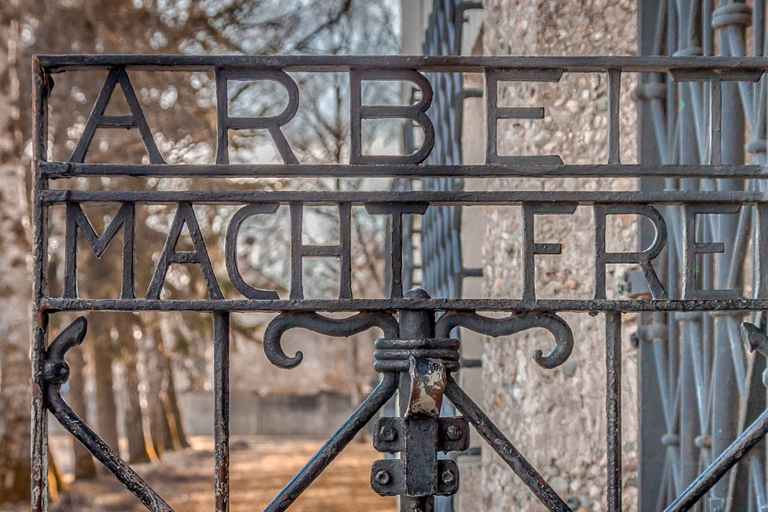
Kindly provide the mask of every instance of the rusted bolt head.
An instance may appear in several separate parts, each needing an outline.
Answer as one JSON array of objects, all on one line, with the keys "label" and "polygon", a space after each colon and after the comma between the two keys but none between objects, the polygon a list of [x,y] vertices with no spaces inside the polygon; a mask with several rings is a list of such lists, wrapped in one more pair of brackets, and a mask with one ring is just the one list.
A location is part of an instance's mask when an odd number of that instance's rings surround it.
[{"label": "rusted bolt head", "polygon": [[396,432],[391,426],[387,425],[383,425],[379,431],[379,436],[382,441],[389,442],[394,441],[396,437]]},{"label": "rusted bolt head", "polygon": [[391,484],[392,478],[389,472],[385,470],[379,470],[375,475],[375,479],[377,483],[385,486]]},{"label": "rusted bolt head", "polygon": [[43,369],[42,376],[45,381],[50,384],[62,384],[68,381],[70,373],[70,368],[67,362],[62,360],[56,360],[52,361],[45,361]]},{"label": "rusted bolt head", "polygon": [[462,429],[458,426],[454,425],[450,425],[446,430],[446,434],[449,439],[453,441],[459,440],[462,434]]},{"label": "rusted bolt head", "polygon": [[447,484],[451,484],[455,482],[456,478],[456,476],[453,470],[447,469],[442,473],[441,477],[443,482]]}]

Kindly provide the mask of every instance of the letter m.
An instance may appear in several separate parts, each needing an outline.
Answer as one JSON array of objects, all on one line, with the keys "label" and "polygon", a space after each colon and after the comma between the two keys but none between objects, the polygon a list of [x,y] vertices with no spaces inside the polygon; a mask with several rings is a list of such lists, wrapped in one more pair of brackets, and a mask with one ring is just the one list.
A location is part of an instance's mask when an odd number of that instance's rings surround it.
[{"label": "letter m", "polygon": [[124,227],[123,240],[123,266],[121,290],[120,298],[129,299],[135,298],[134,285],[134,242],[135,208],[133,203],[123,203],[118,211],[100,236],[96,234],[95,230],[83,211],[79,203],[68,202],[66,206],[65,263],[65,275],[64,298],[77,298],[77,234],[79,229],[82,233],[97,257],[100,258],[120,228]]}]

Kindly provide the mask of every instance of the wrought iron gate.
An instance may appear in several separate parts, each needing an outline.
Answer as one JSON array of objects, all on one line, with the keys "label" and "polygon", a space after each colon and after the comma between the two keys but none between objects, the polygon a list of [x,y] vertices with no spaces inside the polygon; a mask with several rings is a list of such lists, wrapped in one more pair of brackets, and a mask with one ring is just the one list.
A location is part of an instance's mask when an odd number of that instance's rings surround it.
[{"label": "wrought iron gate", "polygon": [[[621,319],[626,312],[648,313],[654,321],[645,328],[651,347],[668,348],[665,315],[673,314],[695,333],[709,328],[701,315],[715,311],[715,332],[724,330],[726,354],[739,353],[742,341],[753,351],[745,371],[747,390],[758,381],[768,343],[759,313],[768,307],[765,266],[768,262],[768,201],[758,184],[768,173],[764,165],[731,161],[725,111],[732,83],[759,83],[768,64],[765,58],[681,57],[507,58],[463,57],[236,57],[65,55],[36,58],[36,134],[34,379],[39,392],[34,398],[33,510],[47,509],[47,425],[48,411],[152,511],[172,508],[74,413],[59,394],[69,375],[65,352],[86,340],[86,321],[77,319],[48,342],[50,315],[76,311],[194,311],[211,313],[214,322],[215,456],[214,490],[217,510],[229,509],[229,324],[232,313],[254,311],[279,312],[264,334],[264,354],[279,368],[299,367],[303,354],[286,355],[280,339],[288,329],[299,328],[342,337],[376,327],[384,333],[376,343],[375,369],[383,375],[379,385],[265,510],[287,509],[392,396],[397,396],[398,414],[377,419],[373,443],[378,451],[400,455],[374,462],[370,485],[381,495],[399,495],[401,510],[431,510],[434,496],[455,494],[460,477],[455,461],[438,459],[438,453],[466,450],[470,424],[549,510],[569,510],[564,501],[450,375],[460,369],[460,342],[450,334],[458,326],[490,336],[505,336],[538,327],[550,331],[556,343],[546,356],[540,349],[531,355],[536,365],[555,371],[578,347],[561,311],[605,316],[605,333],[608,511],[621,509]],[[403,289],[403,220],[446,204],[457,208],[480,205],[521,205],[523,214],[524,293],[521,298],[467,299],[428,296],[427,291]],[[505,156],[497,151],[498,119],[539,119],[542,108],[500,106],[498,83],[520,81],[558,81],[563,73],[599,73],[608,80],[608,162],[567,166],[557,157]],[[299,177],[443,177],[631,177],[701,183],[712,187],[614,192],[589,191],[557,192],[514,190],[471,192],[450,189],[379,192],[237,190],[81,190],[76,179],[54,187],[53,179],[105,177]],[[622,76],[640,72],[702,91],[710,121],[701,123],[701,161],[621,164],[618,112]],[[179,70],[213,72],[217,86],[218,145],[216,163],[205,165],[165,164],[131,85],[130,73]],[[297,161],[281,129],[295,115],[300,95],[291,73],[344,72],[350,79],[351,152],[349,165],[306,165]],[[578,300],[537,299],[533,276],[535,255],[560,253],[560,245],[535,242],[535,215],[571,213],[579,204],[593,209],[596,245],[595,296]],[[486,165],[426,164],[442,121],[428,117],[435,75],[482,73],[488,122]],[[243,280],[234,257],[240,224],[250,216],[271,214],[282,204],[291,208],[291,287],[289,297],[281,298],[274,291],[257,289]],[[54,74],[104,70],[107,78],[69,161],[49,161],[47,119]],[[389,219],[389,293],[383,298],[353,298],[350,285],[350,210],[358,207]],[[712,459],[686,489],[675,489],[669,511],[687,510],[714,486],[768,432],[768,415],[763,405],[748,409],[739,420],[744,428],[713,439]],[[79,298],[76,292],[78,231],[99,257],[121,229],[123,233],[123,268],[120,298]],[[135,210],[145,204],[170,204],[177,209],[145,295],[138,299],[134,279]],[[284,88],[289,99],[284,111],[274,117],[230,118],[226,104],[229,80],[270,80]],[[412,154],[383,156],[365,154],[359,139],[363,119],[402,118],[419,124],[425,137]],[[239,205],[226,230],[227,271],[234,289],[222,293],[195,216],[193,204]],[[96,128],[135,128],[142,136],[149,164],[87,164],[85,157]],[[267,129],[285,163],[272,165],[228,164],[227,136],[230,129]],[[727,222],[735,214],[741,230],[755,229],[754,258],[757,278],[751,299],[733,289],[747,242],[730,259],[716,259],[728,230],[708,231]],[[612,215],[635,215],[647,219],[654,238],[637,252],[613,253],[606,249],[606,218]],[[339,299],[304,299],[302,264],[305,257],[337,258],[340,266]],[[340,233],[337,245],[309,245],[302,241],[302,210],[310,205],[330,205],[339,209]],[[199,265],[207,286],[207,297],[196,300],[167,300],[160,294],[170,265]],[[405,107],[363,104],[361,89],[363,80],[411,81],[420,90],[420,99]],[[61,296],[52,296],[45,273],[50,225],[61,220],[51,210],[64,206],[66,272]],[[607,298],[605,269],[607,264],[636,264],[648,293],[629,301]],[[102,234],[97,234],[81,206],[87,203],[113,204],[116,212]],[[106,104],[118,85],[127,100],[130,115],[107,115]],[[670,239],[681,240],[679,268],[661,254]],[[714,283],[700,269],[728,262],[729,272]],[[441,417],[441,404],[446,396],[460,416]],[[185,225],[194,250],[175,248]],[[661,86],[652,84],[638,91],[638,97],[658,97]],[[346,319],[322,314],[336,312],[354,312]],[[746,314],[754,314],[753,323],[741,323]],[[502,312],[507,316],[485,316],[482,312]],[[738,189],[730,180],[752,184]],[[734,418],[724,412],[714,419]]]}]

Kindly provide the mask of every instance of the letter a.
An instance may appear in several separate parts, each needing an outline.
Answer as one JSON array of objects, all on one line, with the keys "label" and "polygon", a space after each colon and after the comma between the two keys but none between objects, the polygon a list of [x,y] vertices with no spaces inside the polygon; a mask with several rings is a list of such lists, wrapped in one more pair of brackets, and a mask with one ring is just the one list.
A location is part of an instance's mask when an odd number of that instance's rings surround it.
[{"label": "letter a", "polygon": [[[112,68],[109,73],[103,86],[94,104],[93,108],[87,121],[82,135],[69,160],[74,163],[83,163],[87,152],[97,128],[122,128],[127,129],[138,128],[140,134],[148,153],[150,164],[161,164],[165,163],[158,150],[135,93],[128,76],[124,68]],[[119,84],[131,114],[127,116],[119,115],[104,115],[115,88]]]}]

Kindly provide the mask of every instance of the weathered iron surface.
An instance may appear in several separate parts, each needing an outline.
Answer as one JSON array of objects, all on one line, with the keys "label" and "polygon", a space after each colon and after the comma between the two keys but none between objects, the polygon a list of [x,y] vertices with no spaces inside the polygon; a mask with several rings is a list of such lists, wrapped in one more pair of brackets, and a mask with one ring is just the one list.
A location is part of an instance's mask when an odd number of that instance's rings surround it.
[{"label": "weathered iron surface", "polygon": [[[383,375],[380,384],[266,509],[285,510],[395,394],[399,409],[378,420],[374,446],[397,457],[375,462],[370,483],[382,495],[400,495],[401,510],[433,510],[437,497],[455,493],[461,480],[456,462],[441,457],[440,452],[467,452],[469,423],[549,510],[568,510],[566,503],[451,377],[462,365],[457,327],[490,336],[504,336],[539,327],[553,333],[554,349],[531,354],[536,364],[557,371],[575,349],[573,334],[559,312],[606,314],[607,509],[620,511],[622,483],[621,438],[621,314],[647,311],[637,338],[645,355],[651,350],[659,367],[668,452],[679,456],[681,446],[701,446],[704,473],[687,475],[691,489],[670,485],[660,508],[680,497],[672,510],[685,510],[709,491],[737,511],[743,480],[722,478],[729,468],[755,475],[763,463],[747,453],[765,436],[764,401],[743,414],[717,400],[711,412],[682,416],[673,410],[680,401],[675,380],[681,352],[690,384],[698,384],[696,355],[712,355],[694,344],[706,334],[717,333],[718,378],[740,377],[735,404],[753,394],[751,378],[765,366],[761,359],[738,362],[744,316],[766,310],[768,197],[761,179],[768,176],[761,158],[748,165],[731,153],[728,97],[762,87],[768,59],[761,57],[419,57],[235,57],[67,55],[37,57],[35,84],[35,290],[33,481],[33,511],[47,509],[47,410],[151,510],[171,509],[64,404],[57,390],[67,377],[66,350],[83,341],[85,324],[78,319],[48,346],[48,318],[61,311],[206,311],[214,317],[215,501],[218,512],[229,508],[229,322],[232,311],[278,312],[264,335],[265,354],[274,365],[299,369],[303,354],[287,355],[280,344],[287,329],[302,328],[332,336],[348,336],[376,327],[384,333],[376,343],[375,368]],[[138,102],[129,101],[130,116],[108,116],[103,97],[119,86],[127,98],[132,95],[132,71],[208,71],[216,75],[218,98],[226,100],[227,80],[271,80],[282,86],[289,96],[287,108],[272,118],[229,118],[224,100],[217,105],[219,147],[213,165],[164,164]],[[527,109],[499,106],[495,84],[504,81],[556,81],[565,73],[599,73],[608,80],[607,160],[587,165],[565,165],[558,156],[532,157],[498,154],[495,120],[540,118],[543,106]],[[621,77],[635,71],[655,78],[636,93],[661,107],[662,91],[716,91],[696,98],[721,122],[698,118],[701,148],[723,146],[690,159],[671,157],[660,163],[621,164],[618,116]],[[486,205],[520,205],[526,222],[522,238],[524,269],[522,297],[464,299],[457,293],[463,276],[479,274],[454,257],[461,240],[450,233],[459,224],[461,208]],[[295,114],[299,98],[292,72],[347,73],[354,95],[349,111],[353,152],[347,164],[306,165],[298,161],[281,129]],[[437,178],[421,188],[403,185],[390,192],[211,190],[78,190],[74,179],[51,188],[51,180],[100,176],[154,178],[175,176],[214,177],[364,176]],[[591,208],[595,219],[595,296],[564,300],[537,298],[533,270],[536,257],[561,253],[560,244],[535,242],[535,215],[569,215],[579,206]],[[287,297],[247,284],[237,266],[238,232],[247,217],[274,214],[281,204],[290,209],[290,289]],[[484,99],[493,124],[484,164],[463,166],[455,153],[447,164],[431,160],[434,151],[449,153],[439,134],[444,118],[434,115],[429,105],[453,105],[455,97],[444,97],[466,73],[480,73],[485,79]],[[70,161],[48,161],[47,112],[53,74],[101,69],[107,78]],[[357,207],[388,218],[388,292],[380,298],[353,297],[351,210]],[[629,192],[464,191],[457,180],[463,177],[633,177],[670,180],[668,186]],[[92,299],[78,296],[78,238],[83,238],[99,258],[122,229],[123,251],[120,297]],[[176,212],[147,290],[135,289],[135,210],[148,204],[169,204]],[[396,118],[422,127],[423,143],[402,155],[365,155],[358,139],[363,120]],[[150,164],[89,164],[86,157],[95,129],[119,127],[140,131]],[[225,232],[225,266],[237,296],[222,291],[195,215],[194,204],[239,205]],[[269,165],[230,165],[226,156],[228,130],[260,128],[268,131],[285,163]],[[52,207],[65,210],[65,271],[61,296],[53,296],[45,272]],[[339,297],[315,299],[304,298],[304,258],[339,260]],[[421,99],[408,106],[367,105],[359,94],[362,80],[395,80],[412,82]],[[608,250],[605,218],[612,215],[636,215],[649,220],[639,251],[617,253]],[[304,207],[330,205],[339,211],[339,241],[328,245],[305,244],[302,237]],[[198,265],[206,283],[206,298],[169,301],[160,293],[171,265]],[[439,289],[433,298],[422,290],[407,291],[413,283],[407,268],[414,217],[422,216],[422,249],[434,259],[422,258],[424,287]],[[751,294],[736,286],[747,252],[723,253],[729,236],[743,241],[753,229],[757,275]],[[633,264],[639,269],[630,299],[607,299],[606,265]],[[99,235],[82,207],[87,203],[110,204],[116,213]],[[749,346],[765,349],[762,326],[745,328]],[[192,251],[175,249],[185,226],[192,242]],[[758,113],[751,134],[762,134],[765,128]],[[332,312],[356,312],[346,319],[322,315]],[[700,438],[710,426],[723,435]],[[702,279],[698,261],[715,277]],[[670,348],[682,331],[687,344]],[[490,311],[505,312],[501,319],[480,314]],[[715,379],[706,390],[727,388]],[[434,271],[427,266],[450,262]],[[716,499],[707,506],[719,511]]]}]

